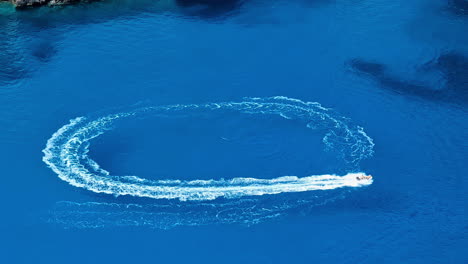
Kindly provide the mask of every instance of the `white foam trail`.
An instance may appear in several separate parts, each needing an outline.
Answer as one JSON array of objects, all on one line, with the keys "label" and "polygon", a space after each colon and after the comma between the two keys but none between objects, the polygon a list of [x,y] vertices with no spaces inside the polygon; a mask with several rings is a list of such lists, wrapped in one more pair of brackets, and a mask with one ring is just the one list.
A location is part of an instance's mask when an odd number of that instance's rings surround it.
[{"label": "white foam trail", "polygon": [[364,180],[357,180],[365,173],[350,173],[344,176],[328,175],[320,175],[303,177],[291,176],[286,176],[270,179],[242,178],[235,178],[227,180],[195,180],[191,181],[173,180],[149,180],[133,176],[113,176],[103,169],[87,155],[90,140],[99,136],[109,129],[116,120],[142,115],[170,116],[177,114],[194,114],[206,112],[237,112],[245,114],[262,115],[275,115],[302,122],[309,128],[319,128],[327,130],[323,141],[329,148],[341,150],[341,154],[346,161],[352,164],[356,164],[362,159],[372,155],[373,142],[360,127],[350,124],[349,120],[339,116],[317,103],[308,103],[284,97],[274,97],[272,98],[251,98],[241,102],[233,102],[163,106],[142,108],[134,111],[109,115],[99,118],[89,120],[83,117],[76,118],[53,134],[47,143],[44,153],[43,161],[63,180],[74,186],[83,188],[98,193],[103,193],[115,195],[127,195],[160,199],[199,200],[211,200],[221,197],[227,198],[319,190],[328,190],[346,187],[359,187],[368,185],[372,183],[372,179]]},{"label": "white foam trail", "polygon": [[[53,209],[49,213],[47,221],[65,228],[86,228],[133,227],[145,227],[163,229],[168,229],[180,226],[194,226],[218,224],[242,224],[248,226],[281,216],[290,205],[288,204],[265,208],[260,205],[256,199],[240,199],[230,201],[225,203],[199,202],[195,203],[161,204],[123,204],[91,202],[83,203],[79,203],[64,201],[56,203]],[[302,202],[299,201],[294,203],[296,206]]]}]

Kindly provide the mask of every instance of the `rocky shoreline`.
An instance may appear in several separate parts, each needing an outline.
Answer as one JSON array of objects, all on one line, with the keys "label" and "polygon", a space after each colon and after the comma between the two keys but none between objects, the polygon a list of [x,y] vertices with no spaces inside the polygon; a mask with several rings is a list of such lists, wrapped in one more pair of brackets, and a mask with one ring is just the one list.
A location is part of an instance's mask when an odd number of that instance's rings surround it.
[{"label": "rocky shoreline", "polygon": [[[0,0],[1,1],[8,2],[12,3],[15,7],[20,8],[37,6],[46,5],[58,5],[74,3],[81,1],[79,0]],[[86,1],[91,1],[89,0],[83,0]]]}]

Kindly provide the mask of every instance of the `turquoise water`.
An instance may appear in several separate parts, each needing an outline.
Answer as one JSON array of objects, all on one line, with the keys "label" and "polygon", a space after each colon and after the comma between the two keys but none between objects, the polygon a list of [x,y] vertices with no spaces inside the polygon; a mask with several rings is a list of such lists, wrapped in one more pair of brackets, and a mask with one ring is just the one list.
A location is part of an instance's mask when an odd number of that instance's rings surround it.
[{"label": "turquoise water", "polygon": [[[15,11],[9,4],[0,4],[0,134],[3,183],[0,192],[4,205],[0,228],[2,235],[0,261],[7,263],[96,263],[100,262],[225,263],[467,263],[467,190],[465,178],[467,166],[468,40],[468,4],[465,0],[443,1],[355,1],[257,0],[241,1],[189,0],[133,1],[115,0],[69,6]],[[370,174],[373,179],[356,180]]]}]

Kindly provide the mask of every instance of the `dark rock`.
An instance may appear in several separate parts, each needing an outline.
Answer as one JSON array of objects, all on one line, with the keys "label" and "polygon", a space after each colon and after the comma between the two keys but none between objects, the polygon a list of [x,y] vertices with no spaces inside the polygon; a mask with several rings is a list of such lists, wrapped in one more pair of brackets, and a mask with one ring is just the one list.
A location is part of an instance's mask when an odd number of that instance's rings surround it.
[{"label": "dark rock", "polygon": [[55,5],[68,4],[78,2],[81,0],[8,0],[18,8],[22,8],[35,6],[48,5]]},{"label": "dark rock", "polygon": [[18,7],[37,6],[46,4],[51,1],[49,0],[11,0],[12,3],[17,7]]}]

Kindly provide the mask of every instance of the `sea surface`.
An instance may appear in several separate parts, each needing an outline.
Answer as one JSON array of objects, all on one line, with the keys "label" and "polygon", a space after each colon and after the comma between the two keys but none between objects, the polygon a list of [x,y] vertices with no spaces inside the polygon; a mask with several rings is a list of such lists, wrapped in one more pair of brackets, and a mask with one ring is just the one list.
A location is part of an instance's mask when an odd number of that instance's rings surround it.
[{"label": "sea surface", "polygon": [[167,0],[110,0],[84,4],[17,10],[7,3],[0,3],[0,150],[1,172],[0,263],[383,263],[468,263],[468,174],[468,4],[467,0]]}]

